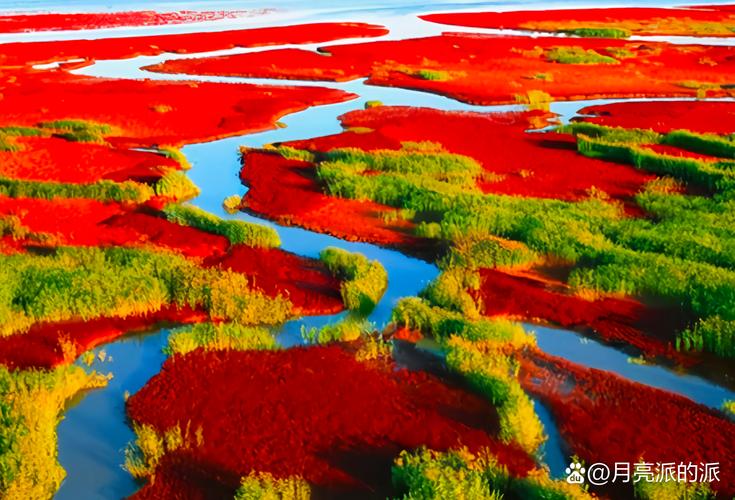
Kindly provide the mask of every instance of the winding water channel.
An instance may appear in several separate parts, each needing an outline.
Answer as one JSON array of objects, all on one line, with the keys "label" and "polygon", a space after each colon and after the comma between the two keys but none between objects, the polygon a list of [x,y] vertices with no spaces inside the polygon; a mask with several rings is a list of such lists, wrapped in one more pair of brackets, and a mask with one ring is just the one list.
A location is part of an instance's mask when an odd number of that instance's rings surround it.
[{"label": "winding water channel", "polygon": [[[308,82],[222,77],[197,77],[144,72],[140,67],[183,56],[174,53],[154,57],[141,57],[120,61],[99,61],[76,72],[98,77],[190,80],[285,85],[315,85],[341,89],[355,94],[357,98],[344,103],[314,107],[286,116],[281,120],[287,127],[183,147],[183,152],[193,166],[188,174],[202,193],[190,203],[224,218],[234,218],[260,223],[274,228],[281,238],[283,250],[307,257],[316,257],[327,245],[361,253],[382,263],[389,275],[388,291],[368,319],[381,328],[389,321],[392,308],[399,298],[415,295],[437,276],[439,271],[435,265],[371,244],[349,242],[296,227],[286,227],[243,213],[229,214],[222,209],[222,199],[233,194],[244,195],[247,189],[239,182],[239,146],[260,147],[266,144],[337,133],[342,131],[337,117],[346,112],[362,108],[367,100],[378,100],[387,105],[425,106],[444,110],[501,111],[520,109],[516,106],[472,106],[441,96],[415,91],[366,85],[362,79],[344,83]],[[165,357],[162,351],[170,331],[165,328],[148,333],[127,336],[98,349],[106,352],[108,360],[95,362],[93,368],[115,375],[107,387],[83,395],[69,407],[58,429],[60,462],[68,473],[56,499],[122,498],[131,494],[140,487],[123,468],[125,446],[135,438],[127,422],[124,407],[125,394],[134,393],[159,371]],[[718,408],[725,399],[735,399],[733,391],[696,376],[676,372],[665,367],[631,363],[627,354],[571,331],[525,325],[536,332],[539,347],[546,352],[585,366],[611,371],[631,380],[680,394],[709,407]],[[385,39],[406,38],[436,34],[447,28],[416,20],[413,15],[386,19],[350,19],[387,24],[392,32]],[[547,410],[537,405],[549,438],[542,452],[554,475],[562,474],[566,459],[562,441]],[[321,326],[339,320],[345,313],[335,315],[307,317],[288,322],[278,329],[278,338],[285,347],[301,343],[301,327]],[[584,106],[616,101],[610,100],[553,103],[551,109],[566,122]],[[231,50],[184,56],[196,57],[266,50],[237,48]],[[330,44],[297,46],[312,50]]]}]

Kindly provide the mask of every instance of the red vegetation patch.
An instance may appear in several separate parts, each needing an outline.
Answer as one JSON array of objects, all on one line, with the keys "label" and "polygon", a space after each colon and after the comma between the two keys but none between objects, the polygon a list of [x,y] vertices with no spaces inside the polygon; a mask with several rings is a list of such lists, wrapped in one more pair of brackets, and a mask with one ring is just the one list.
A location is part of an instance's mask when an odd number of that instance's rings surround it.
[{"label": "red vegetation patch", "polygon": [[[483,314],[489,316],[508,316],[554,323],[567,328],[588,328],[594,331],[605,341],[632,345],[648,355],[669,357],[679,362],[692,362],[672,348],[670,334],[677,328],[677,318],[670,311],[652,310],[632,299],[605,298],[588,300],[572,295],[567,286],[562,283],[535,277],[512,275],[499,270],[483,269],[480,272],[482,280],[480,291],[472,292],[483,305]],[[656,337],[643,332],[658,332]]]},{"label": "red vegetation patch", "polygon": [[549,406],[563,438],[570,448],[570,452],[576,454],[589,463],[602,462],[611,466],[616,462],[636,463],[641,459],[654,463],[720,463],[719,482],[711,483],[712,489],[729,499],[735,492],[735,460],[732,449],[735,439],[735,424],[718,413],[681,396],[628,381],[607,372],[584,368],[569,362],[540,353],[532,353],[521,361],[521,379],[525,388],[539,397]]},{"label": "red vegetation patch", "polygon": [[102,244],[105,237],[100,232],[99,224],[116,214],[122,214],[125,210],[119,203],[105,203],[94,200],[80,199],[60,199],[52,200],[25,198],[9,198],[0,196],[0,214],[18,217],[22,225],[34,233],[43,233],[52,236],[55,242],[62,244],[79,245],[85,246]]},{"label": "red vegetation patch", "polygon": [[129,11],[125,12],[97,13],[74,13],[58,14],[54,13],[32,14],[21,14],[0,16],[0,33],[16,33],[23,32],[98,29],[102,28],[152,26],[181,24],[229,19],[233,19],[253,14],[246,11],[188,11],[166,12],[144,11]]},{"label": "red vegetation patch", "polygon": [[369,59],[354,59],[347,61],[343,58],[336,58],[326,54],[298,49],[279,49],[248,54],[190,59],[176,59],[143,68],[152,71],[166,73],[200,75],[243,76],[262,78],[274,78],[308,80],[336,81],[338,82],[352,80],[369,75],[371,66]]},{"label": "red vegetation patch", "polygon": [[56,245],[87,246],[127,246],[148,244],[177,251],[191,257],[206,257],[223,254],[229,245],[226,238],[172,223],[156,215],[138,212],[133,212],[131,208],[115,203],[109,203],[85,199],[56,199],[52,200],[23,198],[10,198],[0,197],[0,214],[17,216],[23,226],[34,233],[41,233],[51,236],[51,242]]},{"label": "red vegetation patch", "polygon": [[379,36],[386,34],[388,30],[379,26],[360,23],[317,23],[311,24],[238,30],[132,37],[83,40],[67,40],[44,42],[9,43],[0,45],[0,66],[18,66],[66,61],[80,58],[88,62],[97,59],[122,59],[145,55],[150,56],[160,55],[166,52],[183,53],[205,52],[240,47],[254,47],[270,45],[319,43],[348,38],[355,38]]},{"label": "red vegetation patch", "polygon": [[148,244],[177,251],[189,257],[207,257],[223,255],[229,246],[229,241],[224,237],[209,233],[190,227],[176,224],[156,215],[140,212],[129,212],[111,217],[98,226],[98,231],[101,238],[109,238],[105,243],[101,241],[97,244],[125,245],[136,244]]},{"label": "red vegetation patch", "polygon": [[331,491],[384,497],[390,493],[390,464],[398,451],[423,445],[440,450],[463,445],[473,449],[488,445],[514,475],[522,475],[533,466],[533,460],[518,448],[499,443],[493,436],[497,429],[497,415],[493,407],[480,398],[445,384],[432,375],[359,362],[337,345],[276,351],[197,351],[167,360],[161,372],[127,402],[128,414],[135,423],[151,425],[162,432],[177,425],[203,430],[203,445],[167,454],[161,462],[154,481],[136,494],[137,499],[171,497],[185,487],[190,498],[204,498],[215,482],[231,495],[242,476],[253,470],[270,472],[277,477],[299,475],[318,487]]},{"label": "red vegetation patch", "polygon": [[315,177],[315,167],[311,163],[295,160],[287,160],[276,154],[252,151],[244,154],[244,164],[241,174],[242,181],[250,188],[244,198],[244,207],[283,223],[292,223],[309,229],[328,233],[352,241],[367,241],[382,245],[417,249],[423,246],[422,241],[410,235],[413,225],[400,221],[386,224],[379,215],[395,210],[373,202],[349,200],[324,195]]},{"label": "red vegetation patch", "polygon": [[317,261],[305,258],[277,249],[262,249],[237,244],[221,259],[216,259],[216,266],[245,274],[251,277],[250,287],[261,290],[269,296],[283,295],[290,299],[297,310],[296,314],[334,314],[344,309],[340,293],[340,281],[334,277]]},{"label": "red vegetation patch", "polygon": [[141,151],[112,148],[105,145],[67,141],[63,139],[51,137],[18,137],[14,142],[22,149],[12,152],[0,150],[0,177],[40,181],[55,181],[67,183],[90,183],[103,179],[117,181],[134,180],[144,182],[151,182],[160,178],[166,169],[178,169],[179,165],[176,161],[155,153]]},{"label": "red vegetation patch", "polygon": [[[480,186],[484,192],[570,200],[587,198],[592,187],[605,192],[612,198],[629,202],[645,183],[655,177],[631,167],[583,157],[577,153],[575,139],[570,136],[553,133],[526,133],[541,116],[537,113],[483,113],[449,112],[425,108],[391,107],[378,107],[367,110],[350,112],[340,118],[347,131],[342,134],[289,143],[294,147],[318,151],[325,151],[341,147],[355,147],[367,150],[382,149],[400,149],[402,141],[414,142],[429,141],[441,144],[449,152],[474,158],[489,172],[496,174],[498,180],[494,182],[482,182]],[[349,131],[350,127],[367,129],[371,131],[358,133]]]},{"label": "red vegetation patch", "polygon": [[[443,24],[472,27],[506,29],[522,29],[546,31],[554,31],[579,28],[610,28],[625,29],[636,35],[680,35],[699,34],[711,36],[735,36],[735,32],[728,32],[727,26],[735,26],[735,15],[729,14],[731,8],[716,6],[702,6],[695,9],[689,8],[617,8],[542,10],[499,12],[431,14],[420,16],[423,20]],[[720,32],[714,30],[717,23],[725,23]]]},{"label": "red vegetation patch", "polygon": [[663,155],[690,158],[712,162],[722,161],[722,158],[698,153],[690,151],[673,146],[661,144],[652,144],[650,145],[643,145],[642,147]]},{"label": "red vegetation patch", "polygon": [[[450,33],[434,37],[330,46],[323,49],[331,57],[323,57],[306,50],[282,49],[203,60],[166,62],[158,68],[166,72],[169,65],[177,72],[193,73],[200,69],[210,74],[318,79],[341,79],[358,76],[369,77],[370,84],[400,87],[436,93],[474,104],[495,104],[527,99],[530,91],[546,92],[558,100],[574,100],[600,97],[695,96],[698,90],[686,82],[707,82],[711,88],[709,95],[729,95],[731,91],[716,86],[729,84],[735,65],[732,47],[689,46],[602,39],[583,39],[552,37],[537,38]],[[572,64],[555,62],[553,54],[569,50],[594,51],[614,64]]]},{"label": "red vegetation patch", "polygon": [[21,252],[23,251],[23,245],[22,241],[16,239],[12,236],[2,236],[0,239],[0,255],[9,255]]},{"label": "red vegetation patch", "polygon": [[85,321],[75,321],[52,323],[40,323],[33,326],[28,332],[0,337],[0,363],[10,369],[29,369],[33,368],[48,369],[56,366],[73,362],[82,353],[99,345],[110,342],[126,334],[150,330],[160,323],[189,323],[207,320],[207,314],[187,309],[168,308],[154,313],[124,318],[102,318]]},{"label": "red vegetation patch", "polygon": [[580,110],[580,114],[589,116],[583,120],[602,125],[629,128],[652,129],[661,133],[666,133],[673,130],[682,129],[701,133],[730,134],[735,130],[735,102],[705,101],[668,101],[664,102],[641,102],[619,103],[587,107]]},{"label": "red vegetation patch", "polygon": [[185,143],[198,142],[268,129],[283,115],[305,109],[311,106],[345,101],[353,96],[341,91],[314,87],[304,88],[184,82],[164,82],[104,79],[71,75],[58,71],[51,73],[33,73],[7,78],[0,84],[4,97],[0,102],[0,126],[17,125],[33,126],[39,122],[68,119],[83,119],[107,124],[115,128],[108,140],[116,145],[179,145]]}]

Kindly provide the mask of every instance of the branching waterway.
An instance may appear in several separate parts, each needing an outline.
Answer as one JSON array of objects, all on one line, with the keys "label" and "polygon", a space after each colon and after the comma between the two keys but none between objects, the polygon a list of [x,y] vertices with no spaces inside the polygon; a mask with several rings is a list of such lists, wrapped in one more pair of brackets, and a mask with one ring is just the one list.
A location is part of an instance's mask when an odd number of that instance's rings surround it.
[{"label": "branching waterway", "polygon": [[[222,207],[222,199],[233,194],[244,195],[247,189],[239,180],[240,163],[238,155],[239,146],[260,147],[267,144],[337,133],[342,130],[337,117],[349,111],[363,108],[366,101],[378,100],[387,105],[421,106],[439,109],[484,112],[518,110],[519,106],[472,106],[442,96],[410,90],[366,85],[363,79],[342,83],[160,74],[143,71],[142,67],[175,58],[243,53],[294,46],[286,45],[252,49],[240,48],[210,53],[181,55],[173,54],[116,61],[100,61],[76,72],[97,77],[164,80],[187,80],[284,85],[316,85],[344,90],[356,94],[356,98],[344,103],[314,107],[286,116],[281,120],[287,127],[183,147],[183,152],[193,166],[188,174],[202,193],[190,203],[224,218],[235,218],[272,226],[281,238],[283,250],[314,259],[326,247],[335,246],[379,260],[388,272],[389,284],[386,294],[369,317],[379,329],[387,325],[393,307],[400,298],[415,295],[439,274],[437,266],[392,250],[365,243],[356,243],[295,227],[287,227],[243,213],[229,214]],[[126,394],[134,393],[159,371],[166,356],[161,352],[170,331],[165,328],[148,333],[128,336],[97,349],[106,351],[105,361],[96,360],[92,367],[115,376],[107,387],[84,394],[68,408],[58,430],[60,462],[68,474],[56,498],[67,499],[121,498],[132,494],[139,486],[123,468],[125,446],[135,437],[126,419],[124,401]],[[735,393],[702,378],[673,371],[664,366],[632,364],[627,354],[571,331],[525,325],[536,332],[539,347],[546,352],[582,365],[610,371],[634,381],[680,394],[715,409],[726,399],[735,399]],[[405,14],[379,19],[369,15],[348,20],[385,23],[392,31],[382,39],[399,39],[438,34],[446,29]],[[566,459],[562,441],[546,408],[536,405],[549,438],[542,452],[554,475],[561,474]],[[301,343],[301,329],[338,322],[346,313],[333,315],[299,318],[280,326],[277,333],[282,345],[289,346]],[[621,101],[619,99],[552,103],[551,108],[565,123],[584,106]],[[312,51],[327,44],[297,46]],[[452,30],[488,32],[493,30],[472,30],[453,27]]]}]

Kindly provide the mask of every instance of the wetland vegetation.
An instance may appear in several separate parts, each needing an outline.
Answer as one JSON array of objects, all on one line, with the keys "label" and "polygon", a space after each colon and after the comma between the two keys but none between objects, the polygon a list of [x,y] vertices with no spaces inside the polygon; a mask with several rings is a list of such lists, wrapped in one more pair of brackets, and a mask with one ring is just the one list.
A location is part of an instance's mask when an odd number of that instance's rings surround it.
[{"label": "wetland vegetation", "polygon": [[[514,27],[560,32],[575,38],[445,34],[414,39],[351,43],[319,49],[333,67],[325,72],[309,51],[284,47],[336,30],[325,38],[383,36],[384,27],[343,23],[232,31],[225,39],[219,33],[60,42],[53,46],[28,41],[28,55],[11,43],[0,65],[15,75],[0,84],[0,156],[6,160],[0,178],[0,352],[27,363],[0,368],[0,492],[9,498],[51,498],[65,475],[57,460],[56,425],[75,395],[109,384],[91,348],[127,333],[174,325],[155,361],[157,374],[125,397],[124,408],[136,438],[125,451],[125,470],[142,483],[139,499],[216,493],[239,499],[366,495],[407,499],[500,498],[591,499],[590,488],[569,484],[549,469],[549,445],[589,462],[605,451],[632,460],[682,458],[723,461],[723,481],[712,486],[626,485],[621,494],[645,498],[731,497],[735,484],[729,474],[733,401],[716,408],[544,353],[538,337],[521,321],[568,326],[626,349],[642,349],[641,363],[700,370],[716,358],[735,358],[735,134],[709,129],[625,127],[593,123],[605,113],[546,130],[555,100],[598,95],[727,95],[727,54],[717,48],[624,40],[653,26],[630,19],[611,25],[582,10],[588,19],[551,25],[542,19]],[[206,206],[186,172],[193,165],[173,144],[201,142],[202,151],[236,153],[226,137],[274,127],[290,138],[283,114],[352,98],[340,89],[100,79],[35,65],[78,51],[86,62],[176,51],[214,51],[234,46],[244,54],[160,61],[149,70],[200,64],[201,74],[225,74],[324,79],[326,74],[369,78],[373,84],[442,94],[466,103],[514,102],[527,105],[527,112],[467,113],[385,105],[366,94],[354,112],[342,117],[344,133],[240,151],[247,191]],[[370,242],[406,249],[436,265],[438,275],[416,296],[395,297],[396,280],[419,280],[404,254],[392,262]],[[313,229],[358,241],[355,253],[342,241],[255,223],[239,211],[305,227],[302,214],[311,211]],[[54,98],[42,103],[42,114],[20,118],[13,106],[47,84]],[[715,9],[722,22],[709,24],[713,9],[701,8],[691,31],[724,34],[732,15]],[[674,8],[658,29],[682,30],[681,14]],[[78,167],[78,177],[61,175],[49,158]],[[670,316],[672,325],[655,328],[646,323],[655,313]],[[252,198],[263,182],[271,182],[258,205]],[[650,401],[662,407],[659,422],[651,418]],[[391,303],[390,323],[374,323]],[[427,101],[469,110],[443,97]],[[284,344],[292,332],[301,333],[294,348]],[[103,113],[93,105],[101,95],[109,108]],[[691,81],[680,82],[683,70],[693,70]],[[23,348],[42,352],[21,360]],[[225,186],[218,200],[238,190]]]}]

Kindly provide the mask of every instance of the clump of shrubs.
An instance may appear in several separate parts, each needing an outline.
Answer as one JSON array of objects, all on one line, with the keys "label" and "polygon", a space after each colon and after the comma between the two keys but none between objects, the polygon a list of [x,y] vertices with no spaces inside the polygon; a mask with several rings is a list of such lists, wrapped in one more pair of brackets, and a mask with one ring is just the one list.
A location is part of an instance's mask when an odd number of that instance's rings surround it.
[{"label": "clump of shrubs", "polygon": [[551,479],[546,470],[538,469],[530,471],[528,475],[522,478],[513,477],[490,450],[482,449],[475,453],[463,448],[440,452],[423,448],[413,451],[403,451],[395,460],[392,471],[393,483],[404,494],[402,498],[406,500],[473,499],[500,500],[507,495],[516,498],[559,500],[585,500],[593,498],[579,486],[569,484],[565,481]]},{"label": "clump of shrubs", "polygon": [[260,327],[245,326],[235,323],[214,323],[208,322],[182,328],[173,332],[168,340],[168,344],[164,351],[170,355],[177,354],[183,355],[200,348],[206,350],[272,350],[280,348],[270,330]]},{"label": "clump of shrubs", "polygon": [[238,195],[231,195],[223,200],[223,207],[226,212],[230,214],[233,214],[238,212],[242,203],[242,197]]},{"label": "clump of shrubs", "polygon": [[723,358],[735,358],[735,321],[731,320],[726,320],[719,316],[713,316],[701,320],[691,328],[684,331],[677,335],[676,342],[676,349],[683,351],[706,352],[711,353]]},{"label": "clump of shrubs", "polygon": [[343,280],[340,289],[343,301],[348,309],[366,315],[377,305],[387,288],[388,282],[387,273],[379,261],[371,261],[361,254],[352,253],[336,248],[327,248],[320,253],[320,259],[333,274]]},{"label": "clump of shrubs", "polygon": [[88,320],[101,317],[125,317],[153,312],[167,306],[189,307],[206,311],[214,319],[229,320],[243,324],[257,324],[268,320],[275,324],[285,321],[291,314],[292,304],[284,297],[271,298],[251,289],[246,276],[232,271],[201,267],[195,262],[173,253],[131,248],[62,248],[43,255],[26,253],[0,256],[0,336],[26,331],[32,324],[42,321]]},{"label": "clump of shrubs", "polygon": [[253,472],[247,476],[242,478],[240,486],[235,494],[235,500],[309,500],[312,496],[310,484],[303,479],[298,477],[278,478],[269,473],[261,472]]},{"label": "clump of shrubs", "polygon": [[241,244],[255,247],[272,248],[280,246],[280,239],[277,232],[269,227],[238,220],[224,220],[210,213],[193,206],[177,204],[171,204],[165,208],[164,212],[169,220],[178,224],[190,226],[208,232],[226,237],[232,245]]}]

